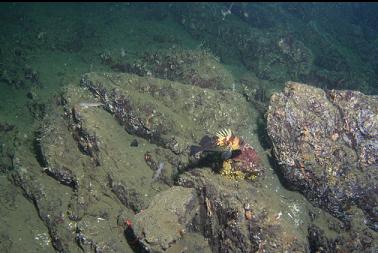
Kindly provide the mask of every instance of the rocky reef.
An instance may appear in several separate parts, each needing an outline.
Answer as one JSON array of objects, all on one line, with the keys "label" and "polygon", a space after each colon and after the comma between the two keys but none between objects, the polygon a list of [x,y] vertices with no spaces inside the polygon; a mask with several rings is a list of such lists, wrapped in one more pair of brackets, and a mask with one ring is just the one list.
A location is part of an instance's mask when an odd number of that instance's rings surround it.
[{"label": "rocky reef", "polygon": [[[80,7],[38,5],[34,8],[5,4],[0,9],[2,22],[0,84],[4,87],[0,95],[0,211],[3,225],[0,229],[0,252],[286,252],[376,252],[378,248],[377,202],[378,104],[376,96],[364,95],[377,93],[378,57],[375,7],[365,4],[330,5],[290,3],[265,5],[240,3],[134,4],[89,5],[82,3]],[[288,82],[283,90],[286,80],[300,81],[307,84]]]},{"label": "rocky reef", "polygon": [[[216,91],[193,87],[165,80],[128,74],[92,73],[83,76],[80,88],[75,85],[68,86],[62,94],[54,98],[53,104],[41,123],[40,130],[35,133],[35,157],[25,156],[22,149],[15,150],[10,162],[14,162],[10,176],[12,182],[23,190],[26,197],[34,203],[42,220],[48,229],[53,247],[60,252],[96,251],[101,252],[121,252],[133,246],[129,244],[124,235],[124,217],[131,219],[150,205],[152,197],[173,185],[178,174],[183,172],[188,165],[189,145],[195,143],[209,130],[214,132],[222,126],[228,126],[245,134],[256,131],[256,126],[248,115],[254,115],[253,111],[244,100],[242,95],[228,91]],[[183,112],[192,116],[182,118]],[[229,117],[239,111],[238,117]],[[136,141],[138,145],[130,145]],[[177,105],[172,109],[171,104]],[[63,194],[63,198],[57,196]]]},{"label": "rocky reef", "polygon": [[[54,98],[55,103],[48,110],[35,137],[35,157],[20,148],[13,152],[13,165],[9,176],[14,185],[20,187],[27,198],[31,200],[48,231],[52,246],[59,252],[279,252],[314,252],[325,249],[329,252],[348,249],[353,252],[365,252],[375,247],[376,236],[374,218],[375,203],[373,198],[375,157],[373,153],[375,140],[374,113],[375,99],[356,92],[338,91],[327,92],[304,85],[290,83],[284,93],[273,96],[268,114],[268,132],[273,141],[274,152],[288,186],[303,193],[315,206],[310,205],[300,194],[283,189],[257,137],[258,127],[256,120],[259,114],[241,94],[230,91],[203,88],[155,78],[121,73],[88,73],[81,78],[81,86],[70,85],[58,96]],[[210,132],[219,137],[216,142],[236,151],[244,145],[250,148],[235,156],[223,158],[238,161],[253,161],[251,168],[255,171],[257,165],[262,168],[252,181],[239,177],[229,177],[212,166],[190,157],[191,146],[200,142]],[[291,111],[281,111],[300,104],[300,112],[307,121],[305,130],[296,126],[302,119]],[[344,105],[334,101],[343,101],[345,105],[353,104],[353,108],[338,116]],[[318,151],[306,150],[322,144],[328,144]],[[333,131],[321,133],[328,125],[334,126]],[[300,94],[312,94],[313,98],[302,98]],[[358,154],[348,158],[354,148]],[[280,103],[281,99],[292,106],[288,107]],[[344,115],[350,115],[350,121],[345,122]],[[337,148],[330,156],[328,148]],[[305,104],[312,107],[305,113]],[[224,131],[217,135],[219,129],[233,129]],[[357,107],[358,101],[362,104],[361,111]],[[348,176],[341,180],[341,172]],[[321,167],[318,161],[329,166]],[[359,244],[352,244],[357,237]],[[323,137],[321,144],[315,141]],[[329,167],[337,172],[329,173]],[[287,142],[302,141],[298,144]],[[349,127],[340,129],[335,126]]]}]

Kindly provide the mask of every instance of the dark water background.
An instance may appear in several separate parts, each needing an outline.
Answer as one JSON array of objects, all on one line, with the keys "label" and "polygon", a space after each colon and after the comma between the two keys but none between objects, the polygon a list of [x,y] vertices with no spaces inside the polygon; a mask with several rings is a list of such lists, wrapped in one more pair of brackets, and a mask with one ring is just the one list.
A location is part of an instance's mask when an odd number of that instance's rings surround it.
[{"label": "dark water background", "polygon": [[[132,62],[148,52],[177,47],[187,49],[204,48],[209,50],[227,66],[235,77],[237,86],[242,74],[246,72],[256,76],[257,80],[265,82],[265,88],[269,90],[282,87],[285,81],[290,80],[303,82],[326,88],[349,89],[359,90],[367,94],[377,94],[378,53],[377,44],[377,5],[373,3],[335,3],[301,4],[296,3],[266,4],[253,3],[235,4],[149,4],[145,3],[79,4],[69,3],[49,4],[39,3],[29,4],[10,3],[1,5],[1,71],[0,75],[1,93],[1,120],[23,125],[15,116],[22,116],[24,123],[33,121],[25,106],[27,99],[26,94],[31,91],[44,103],[57,90],[73,78],[78,78],[84,71],[109,70],[109,66],[102,64],[100,55],[106,53],[118,56],[123,49],[127,61]],[[299,55],[286,50],[300,50]],[[278,46],[280,39],[283,43],[282,48]],[[227,13],[228,8],[232,14]]]},{"label": "dark water background", "polygon": [[[9,249],[30,252],[29,249],[53,252],[46,229],[38,217],[33,204],[22,197],[21,190],[11,184],[6,178],[13,165],[12,153],[16,147],[8,144],[16,137],[20,147],[33,147],[33,133],[46,112],[46,105],[67,84],[78,84],[82,73],[97,71],[137,72],[133,70],[112,67],[108,59],[121,59],[125,63],[133,64],[146,62],[145,54],[157,54],[171,50],[203,50],[212,54],[218,59],[230,81],[226,78],[221,88],[242,92],[245,87],[256,90],[259,102],[267,104],[271,94],[282,89],[286,81],[296,81],[327,89],[350,89],[373,95],[378,95],[378,5],[374,3],[205,3],[170,4],[126,3],[60,3],[56,4],[34,3],[1,3],[0,8],[0,140],[2,157],[0,165],[1,175],[0,191],[1,213],[0,249]],[[141,75],[151,75],[147,71],[135,73]],[[211,83],[201,85],[212,89]]]},{"label": "dark water background", "polygon": [[[17,115],[31,121],[25,107],[27,100],[26,94],[31,91],[44,102],[57,90],[70,80],[87,71],[109,70],[108,66],[102,64],[100,55],[104,53],[119,55],[123,49],[128,62],[140,59],[145,52],[152,52],[175,47],[187,49],[204,48],[209,50],[216,56],[232,71],[238,85],[238,78],[246,71],[256,76],[258,80],[266,81],[269,88],[281,88],[286,80],[298,81],[326,88],[349,89],[359,90],[367,94],[377,94],[378,53],[377,44],[377,5],[373,3],[335,3],[301,4],[296,3],[266,4],[253,3],[235,4],[149,4],[145,3],[79,4],[69,3],[49,4],[39,3],[29,4],[9,3],[1,5],[1,77],[1,119],[18,125]],[[300,50],[299,56],[286,50]],[[283,43],[282,48],[278,46],[280,39]],[[232,14],[227,14],[230,8]]]}]

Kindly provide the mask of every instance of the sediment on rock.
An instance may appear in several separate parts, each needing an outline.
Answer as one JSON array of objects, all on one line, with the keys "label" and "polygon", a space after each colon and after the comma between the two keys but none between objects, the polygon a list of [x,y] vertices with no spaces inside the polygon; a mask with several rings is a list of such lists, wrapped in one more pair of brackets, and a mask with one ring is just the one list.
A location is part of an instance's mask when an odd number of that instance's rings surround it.
[{"label": "sediment on rock", "polygon": [[[264,199],[270,199],[263,193],[259,193],[258,188],[246,181],[236,182],[211,173],[210,168],[195,169],[182,175],[177,183],[181,186],[176,186],[154,197],[150,205],[143,213],[137,214],[136,219],[137,225],[133,228],[141,243],[152,252],[163,252],[167,251],[180,240],[189,240],[195,235],[205,238],[208,243],[207,250],[213,252],[253,252],[264,250],[271,252],[279,250],[287,250],[291,252],[305,252],[307,248],[306,238],[295,232],[294,225],[287,218],[280,215],[280,210],[273,207],[269,210],[264,207],[269,205]],[[204,241],[200,238],[199,242]]]},{"label": "sediment on rock", "polygon": [[[226,91],[216,91],[198,88],[149,77],[142,77],[126,74],[106,74],[90,73],[83,76],[81,82],[82,86],[87,87],[104,105],[106,110],[113,115],[129,134],[134,134],[171,151],[176,154],[182,154],[187,152],[187,148],[193,139],[198,140],[204,135],[205,131],[217,131],[221,128],[228,126],[238,129],[248,126],[247,121],[254,127],[247,114],[249,110],[243,97],[237,93]],[[183,118],[182,111],[191,116]],[[176,108],[171,108],[172,104],[176,104]]]}]

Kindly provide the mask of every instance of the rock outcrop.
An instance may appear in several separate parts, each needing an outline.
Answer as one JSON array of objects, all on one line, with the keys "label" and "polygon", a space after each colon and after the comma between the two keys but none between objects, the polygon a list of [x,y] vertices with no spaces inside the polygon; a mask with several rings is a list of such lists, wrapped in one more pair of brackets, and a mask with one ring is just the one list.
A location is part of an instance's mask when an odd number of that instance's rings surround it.
[{"label": "rock outcrop", "polygon": [[334,90],[326,91],[306,85],[292,82],[288,82],[284,91],[272,96],[267,118],[268,132],[273,144],[275,156],[279,164],[279,170],[288,187],[302,192],[312,203],[323,208],[336,217],[347,223],[351,220],[349,211],[354,205],[363,210],[365,217],[364,223],[374,230],[378,231],[377,196],[378,142],[378,98],[374,96],[368,96],[356,91],[342,91]]},{"label": "rock outcrop", "polygon": [[[344,204],[354,204],[362,209],[369,225],[374,227],[374,201],[366,195],[374,191],[374,170],[376,163],[374,153],[376,136],[372,102],[374,98],[352,93],[351,100],[365,101],[365,109],[345,112],[358,122],[350,121],[348,127],[360,132],[326,132],[331,141],[322,140],[329,146],[336,145],[339,157],[346,158],[357,146],[359,154],[348,160],[334,160],[321,156],[313,162],[312,175],[305,167],[295,170],[287,165],[294,164],[289,158],[299,150],[294,149],[284,154],[276,142],[273,127],[268,131],[273,140],[275,153],[287,170],[296,173],[282,173],[313,202],[344,221],[340,222],[320,209],[314,208],[299,193],[286,191],[279,183],[257,138],[257,113],[242,95],[231,91],[207,89],[166,80],[129,74],[99,73],[88,73],[81,79],[81,87],[69,84],[48,110],[35,137],[34,154],[19,148],[12,157],[11,180],[34,205],[51,238],[51,245],[59,252],[262,252],[305,252],[328,249],[332,252],[338,249],[362,252],[374,248],[375,232],[364,227],[356,228],[354,224],[364,224],[352,218],[349,226]],[[189,159],[190,146],[198,144],[204,135],[213,134],[224,128],[229,128],[254,148],[253,155],[259,155],[263,176],[256,175],[254,180],[232,179],[225,177],[205,164]],[[341,109],[319,109],[315,99],[304,100],[315,108],[314,115],[325,117],[322,122],[315,124],[317,118],[310,113],[305,113],[317,127],[314,135],[305,131],[299,132],[299,139],[307,140],[309,146],[317,144],[312,138],[320,134],[325,125],[341,119],[326,120],[328,116],[339,113]],[[326,181],[320,190],[314,180],[323,180],[324,168],[315,166],[318,160],[324,163],[345,161],[333,169],[352,175],[343,181]],[[290,94],[299,89],[311,90],[314,96],[324,93],[320,90],[313,91],[309,86],[294,85]],[[296,125],[295,115],[290,114],[287,130]],[[323,96],[343,101],[337,92]],[[349,244],[356,237],[360,243],[355,245]],[[277,127],[286,137],[292,135]],[[349,165],[360,164],[359,171]],[[286,113],[279,112],[273,115],[281,117]],[[302,164],[293,158],[295,167]],[[275,121],[268,117],[269,127]],[[357,181],[360,188],[353,188]],[[277,95],[271,101],[279,101]],[[339,236],[333,237],[335,230]]]}]

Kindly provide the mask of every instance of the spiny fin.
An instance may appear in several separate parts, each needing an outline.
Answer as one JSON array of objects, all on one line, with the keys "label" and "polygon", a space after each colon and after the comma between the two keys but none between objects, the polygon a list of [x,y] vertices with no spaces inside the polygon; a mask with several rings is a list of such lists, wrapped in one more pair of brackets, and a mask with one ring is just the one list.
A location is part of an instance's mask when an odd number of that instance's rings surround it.
[{"label": "spiny fin", "polygon": [[223,138],[229,136],[233,135],[232,134],[232,131],[229,129],[222,129],[216,133],[216,136],[219,138]]}]

